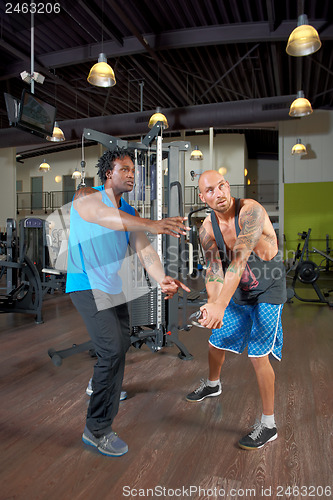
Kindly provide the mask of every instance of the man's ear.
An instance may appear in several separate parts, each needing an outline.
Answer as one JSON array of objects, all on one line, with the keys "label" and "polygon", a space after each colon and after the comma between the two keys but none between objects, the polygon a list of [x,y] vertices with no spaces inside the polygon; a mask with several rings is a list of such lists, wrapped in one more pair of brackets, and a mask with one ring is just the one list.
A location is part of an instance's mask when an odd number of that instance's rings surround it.
[{"label": "man's ear", "polygon": [[111,179],[112,177],[112,171],[110,170],[109,169],[106,173],[106,177],[107,179]]},{"label": "man's ear", "polygon": [[204,198],[202,194],[200,192],[198,193],[199,195],[200,200],[204,203],[206,203]]}]

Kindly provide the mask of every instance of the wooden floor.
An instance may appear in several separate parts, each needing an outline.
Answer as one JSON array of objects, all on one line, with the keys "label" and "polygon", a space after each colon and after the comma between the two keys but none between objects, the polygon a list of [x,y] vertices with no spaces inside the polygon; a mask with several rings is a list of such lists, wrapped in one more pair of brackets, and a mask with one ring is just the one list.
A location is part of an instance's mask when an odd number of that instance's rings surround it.
[{"label": "wooden floor", "polygon": [[187,403],[184,398],[207,373],[207,347],[208,331],[194,327],[188,332],[180,332],[180,338],[195,357],[190,361],[179,360],[175,345],[153,354],[145,345],[140,351],[131,347],[127,357],[124,387],[130,396],[122,403],[113,427],[129,446],[129,453],[119,458],[104,457],[81,442],[88,400],[85,390],[95,362],[86,352],[66,359],[61,367],[55,367],[46,353],[51,346],[59,349],[87,340],[84,325],[66,295],[46,297],[43,307],[44,324],[36,325],[32,316],[21,314],[0,314],[0,389],[1,405],[0,428],[0,499],[38,500],[71,499],[97,500],[131,498],[181,498],[204,499],[227,498],[332,498],[333,484],[332,450],[333,442],[333,326],[333,311],[326,306],[300,303],[286,304],[283,315],[285,340],[282,363],[272,362],[276,373],[276,414],[279,438],[259,451],[248,452],[238,448],[237,441],[251,426],[259,415],[259,397],[253,370],[246,356],[228,355],[223,372],[223,394],[199,403]]}]

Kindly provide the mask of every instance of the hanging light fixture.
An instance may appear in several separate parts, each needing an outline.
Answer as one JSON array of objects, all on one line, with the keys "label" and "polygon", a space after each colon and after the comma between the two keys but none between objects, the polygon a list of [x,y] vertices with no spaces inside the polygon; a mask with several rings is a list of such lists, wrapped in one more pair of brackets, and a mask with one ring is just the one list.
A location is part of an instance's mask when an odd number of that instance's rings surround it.
[{"label": "hanging light fixture", "polygon": [[48,136],[45,138],[49,141],[56,142],[60,142],[65,140],[65,137],[63,132],[59,127],[57,122],[55,122],[54,125],[52,136]]},{"label": "hanging light fixture", "polygon": [[161,112],[161,108],[159,107],[156,108],[156,113],[153,114],[150,118],[148,125],[149,128],[153,128],[153,127],[158,121],[162,122],[164,130],[168,128],[168,123],[166,118],[164,114],[162,113]]},{"label": "hanging light fixture", "polygon": [[298,18],[297,26],[292,32],[289,37],[286,49],[286,51],[289,55],[298,57],[299,56],[305,56],[314,53],[319,50],[321,46],[321,42],[317,31],[313,26],[309,25],[307,16],[305,14],[301,14]]},{"label": "hanging light fixture", "polygon": [[196,145],[194,150],[192,150],[190,158],[190,160],[195,160],[199,161],[203,160],[203,153],[199,149],[197,145]]},{"label": "hanging light fixture", "polygon": [[80,171],[76,169],[73,173],[72,175],[72,179],[80,179],[81,177],[81,173]]},{"label": "hanging light fixture", "polygon": [[39,167],[39,171],[46,172],[50,171],[51,169],[50,165],[47,163],[45,159],[44,160],[40,165]]},{"label": "hanging light fixture", "polygon": [[291,151],[293,155],[296,154],[306,154],[306,148],[302,143],[300,138],[298,138],[296,144],[293,146],[292,151]]},{"label": "hanging light fixture", "polygon": [[289,113],[290,116],[297,117],[307,116],[313,112],[311,104],[304,96],[304,92],[302,90],[297,92],[297,99],[292,102]]},{"label": "hanging light fixture", "polygon": [[105,53],[100,53],[98,58],[98,62],[92,67],[90,71],[87,79],[89,83],[95,86],[102,87],[113,87],[116,83],[115,75],[113,70],[109,64],[107,64],[107,59]]}]

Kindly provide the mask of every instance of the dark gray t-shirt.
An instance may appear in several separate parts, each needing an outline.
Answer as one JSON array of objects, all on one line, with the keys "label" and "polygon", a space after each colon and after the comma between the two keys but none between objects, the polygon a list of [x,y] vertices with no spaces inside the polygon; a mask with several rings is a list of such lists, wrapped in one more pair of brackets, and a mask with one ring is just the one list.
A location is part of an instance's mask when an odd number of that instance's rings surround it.
[{"label": "dark gray t-shirt", "polygon": [[[281,252],[278,252],[276,256],[269,261],[265,261],[253,252],[251,252],[239,284],[233,296],[233,300],[240,305],[261,303],[280,304],[285,303],[287,299],[286,292],[286,280],[285,269],[282,258]],[[215,239],[220,252],[224,273],[231,262],[226,254],[226,246],[214,211],[212,211],[211,218]],[[240,199],[235,199],[235,226],[237,238],[240,232],[238,221],[240,206]]]}]

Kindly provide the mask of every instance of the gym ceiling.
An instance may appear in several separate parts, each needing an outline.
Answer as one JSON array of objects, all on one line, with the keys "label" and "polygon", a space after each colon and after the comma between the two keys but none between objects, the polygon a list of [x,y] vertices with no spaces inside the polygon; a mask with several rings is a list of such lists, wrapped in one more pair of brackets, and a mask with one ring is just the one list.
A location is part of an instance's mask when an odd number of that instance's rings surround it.
[{"label": "gym ceiling", "polygon": [[[46,148],[59,150],[73,146],[80,138],[79,131],[85,127],[99,129],[98,124],[108,117],[125,116],[124,138],[127,123],[129,128],[133,116],[145,125],[157,106],[166,109],[213,110],[223,103],[237,103],[240,110],[238,121],[234,119],[228,123],[228,114],[221,112],[211,125],[220,133],[244,132],[250,155],[277,153],[277,121],[283,112],[288,120],[289,101],[302,89],[314,109],[333,110],[333,0],[123,0],[59,0],[60,12],[48,7],[49,13],[34,14],[34,69],[46,77],[43,84],[35,83],[35,95],[57,107],[57,120],[66,133],[66,142],[59,145],[38,139],[18,130],[10,129],[3,94],[6,92],[19,99],[23,89],[30,90],[30,85],[21,80],[20,73],[26,71],[30,73],[31,55],[31,20],[30,13],[14,12],[16,1],[9,3],[1,0],[0,67],[0,147],[15,146],[26,156],[43,155]],[[286,52],[287,41],[300,13],[305,13],[318,32],[322,42],[320,51],[305,57],[290,57]],[[116,75],[116,85],[107,89],[92,86],[86,81],[89,71],[101,52],[105,53]],[[261,123],[253,124],[245,107],[246,101],[267,102],[281,96],[281,104],[272,102],[270,115]],[[198,112],[195,122],[195,129],[208,129],[206,121]],[[176,124],[167,131],[170,135],[178,129]],[[47,3],[54,6],[57,2],[53,0]]]}]

